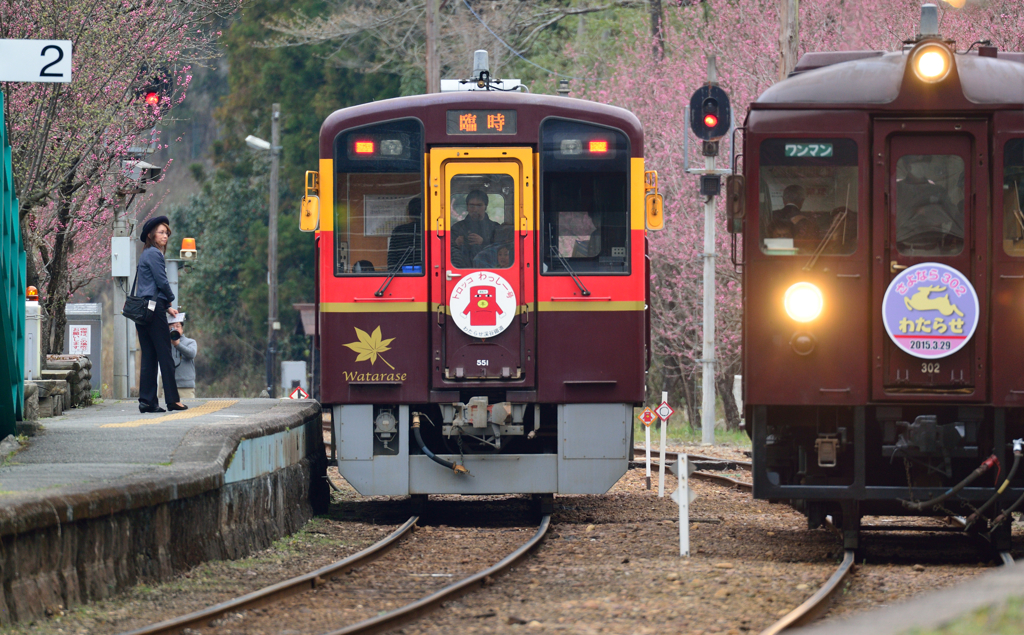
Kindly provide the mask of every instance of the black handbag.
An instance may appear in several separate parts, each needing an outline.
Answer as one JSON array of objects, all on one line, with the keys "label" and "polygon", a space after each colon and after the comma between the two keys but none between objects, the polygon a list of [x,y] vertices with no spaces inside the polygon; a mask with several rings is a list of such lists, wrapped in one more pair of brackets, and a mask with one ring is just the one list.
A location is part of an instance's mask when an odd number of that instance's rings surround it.
[{"label": "black handbag", "polygon": [[132,321],[139,325],[147,325],[152,321],[156,307],[156,302],[145,297],[138,297],[134,295],[136,289],[137,275],[132,285],[131,291],[127,295],[125,303],[122,311],[122,315]]}]

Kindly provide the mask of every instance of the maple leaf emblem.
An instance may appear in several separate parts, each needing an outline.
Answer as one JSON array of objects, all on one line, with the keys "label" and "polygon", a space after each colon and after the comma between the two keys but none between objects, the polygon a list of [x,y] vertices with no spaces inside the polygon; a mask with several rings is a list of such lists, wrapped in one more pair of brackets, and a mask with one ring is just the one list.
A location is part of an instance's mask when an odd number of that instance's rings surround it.
[{"label": "maple leaf emblem", "polygon": [[394,371],[394,367],[383,358],[382,353],[390,350],[388,345],[396,338],[381,339],[381,328],[378,326],[371,335],[355,326],[358,341],[349,343],[343,345],[358,353],[356,362],[369,360],[374,365],[378,357]]}]

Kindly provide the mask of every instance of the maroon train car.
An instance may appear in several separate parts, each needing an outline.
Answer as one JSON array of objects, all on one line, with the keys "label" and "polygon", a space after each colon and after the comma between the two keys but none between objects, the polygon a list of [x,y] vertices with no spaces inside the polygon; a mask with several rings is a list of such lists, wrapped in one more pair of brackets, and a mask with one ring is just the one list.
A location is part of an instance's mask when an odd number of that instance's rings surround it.
[{"label": "maroon train car", "polygon": [[646,205],[657,196],[645,185],[642,126],[633,114],[618,108],[570,98],[483,90],[404,97],[339,110],[328,117],[320,132],[320,172],[308,174],[303,223],[316,233],[318,272],[316,303],[322,402],[332,408],[339,472],[363,495],[604,493],[625,473],[631,453],[633,407],[643,401],[650,326],[647,308]]},{"label": "maroon train car", "polygon": [[934,5],[924,5],[921,35],[898,52],[807,53],[790,76],[763,93],[746,113],[743,174],[732,185],[743,194],[730,203],[730,215],[742,224],[744,389],[746,418],[753,441],[754,493],[756,498],[792,501],[806,513],[812,528],[829,515],[843,528],[847,547],[856,547],[861,515],[964,514],[1004,549],[1011,535],[1006,510],[1024,495],[1024,472],[1006,476],[1017,463],[1024,430],[1024,213],[1024,56],[985,46],[965,53],[938,33]]}]

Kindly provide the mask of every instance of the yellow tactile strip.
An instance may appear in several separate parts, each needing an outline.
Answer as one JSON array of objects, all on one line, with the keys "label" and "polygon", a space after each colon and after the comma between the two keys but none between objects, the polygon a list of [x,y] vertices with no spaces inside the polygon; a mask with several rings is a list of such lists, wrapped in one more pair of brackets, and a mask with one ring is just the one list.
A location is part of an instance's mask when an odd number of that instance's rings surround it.
[{"label": "yellow tactile strip", "polygon": [[227,408],[239,402],[236,400],[212,400],[197,406],[190,406],[188,410],[153,418],[140,419],[128,422],[103,424],[99,427],[106,428],[114,428],[137,427],[145,425],[151,425],[171,421],[186,419],[212,413]]}]

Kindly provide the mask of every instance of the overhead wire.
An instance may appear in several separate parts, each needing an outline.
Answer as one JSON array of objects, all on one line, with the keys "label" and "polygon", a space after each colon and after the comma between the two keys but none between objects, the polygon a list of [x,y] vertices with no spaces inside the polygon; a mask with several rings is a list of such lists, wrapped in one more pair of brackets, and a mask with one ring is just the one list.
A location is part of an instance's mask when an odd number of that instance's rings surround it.
[{"label": "overhead wire", "polygon": [[[467,0],[462,0],[464,4],[479,23],[497,40],[513,54],[529,64],[547,73],[560,77],[579,80],[590,80],[595,78],[578,77],[562,74],[539,65],[525,57],[506,42],[485,23],[472,7]],[[599,80],[603,78],[596,78]]]}]

